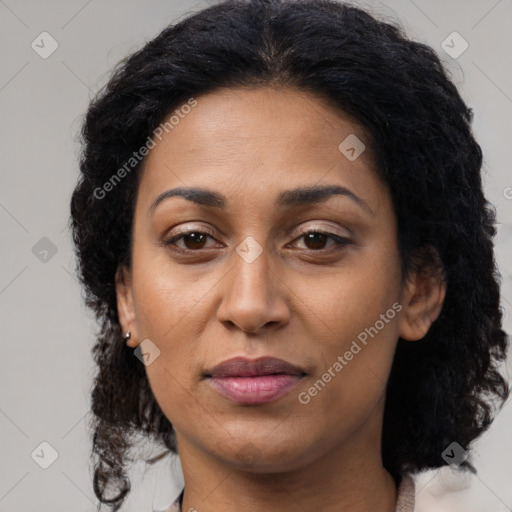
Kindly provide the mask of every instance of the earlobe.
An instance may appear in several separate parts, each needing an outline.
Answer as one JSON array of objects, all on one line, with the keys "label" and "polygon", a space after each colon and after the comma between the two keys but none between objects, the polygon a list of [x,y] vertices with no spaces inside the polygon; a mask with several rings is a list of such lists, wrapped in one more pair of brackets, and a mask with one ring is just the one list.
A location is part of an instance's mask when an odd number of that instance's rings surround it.
[{"label": "earlobe", "polygon": [[[115,278],[116,282],[116,291],[118,315],[121,328],[123,332],[123,338],[127,346],[135,348],[138,344],[137,341],[138,337],[136,333],[136,318],[133,300],[130,271],[124,265],[120,265],[117,270]],[[129,332],[131,336],[125,336]]]},{"label": "earlobe", "polygon": [[442,273],[438,271],[432,273],[432,269],[420,269],[412,275],[405,285],[403,296],[403,309],[399,323],[399,334],[401,338],[411,341],[415,341],[423,338],[428,332],[433,322],[437,319],[441,312],[446,294],[446,282]]}]

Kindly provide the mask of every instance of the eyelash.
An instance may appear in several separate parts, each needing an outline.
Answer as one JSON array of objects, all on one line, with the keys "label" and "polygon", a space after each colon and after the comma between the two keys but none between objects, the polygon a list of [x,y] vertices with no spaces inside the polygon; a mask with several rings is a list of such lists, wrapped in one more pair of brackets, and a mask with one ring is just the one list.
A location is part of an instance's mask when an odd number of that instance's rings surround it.
[{"label": "eyelash", "polygon": [[[299,249],[302,250],[323,254],[328,254],[342,249],[346,246],[352,244],[350,240],[330,232],[314,229],[306,231],[299,234],[294,240],[300,239],[310,234],[318,234],[326,236],[335,242],[335,246],[327,249]],[[193,234],[206,235],[214,239],[215,239],[214,235],[208,231],[191,230],[183,232],[164,241],[163,244],[166,247],[176,244],[174,243],[188,235]],[[212,249],[198,249],[194,250],[192,249],[176,248],[175,250],[185,254],[198,253],[202,251],[207,251]]]}]

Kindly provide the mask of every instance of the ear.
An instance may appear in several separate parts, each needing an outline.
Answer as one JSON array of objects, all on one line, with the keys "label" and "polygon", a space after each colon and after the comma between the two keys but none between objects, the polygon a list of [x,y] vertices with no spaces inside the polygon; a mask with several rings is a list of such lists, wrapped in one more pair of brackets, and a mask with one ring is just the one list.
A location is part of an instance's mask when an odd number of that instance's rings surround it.
[{"label": "ear", "polygon": [[446,283],[443,265],[435,248],[430,246],[422,251],[421,255],[416,257],[416,268],[407,279],[402,295],[402,302],[403,310],[399,323],[399,334],[401,338],[411,341],[419,340],[425,336],[433,323],[438,317],[442,309],[446,293]]},{"label": "ear", "polygon": [[139,339],[136,329],[136,315],[133,300],[131,274],[128,268],[124,265],[120,265],[117,270],[115,278],[116,282],[117,307],[119,320],[123,333],[130,331],[132,336],[126,341],[127,346],[135,348],[139,344],[137,340]]}]

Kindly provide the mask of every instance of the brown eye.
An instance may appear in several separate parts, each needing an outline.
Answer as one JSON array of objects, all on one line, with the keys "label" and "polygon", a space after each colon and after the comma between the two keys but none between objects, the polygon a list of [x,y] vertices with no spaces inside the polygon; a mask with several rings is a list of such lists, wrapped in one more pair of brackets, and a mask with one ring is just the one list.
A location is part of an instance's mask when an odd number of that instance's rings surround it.
[{"label": "brown eye", "polygon": [[[205,232],[197,231],[190,231],[188,232],[184,232],[169,239],[164,242],[164,246],[175,246],[178,250],[189,251],[193,252],[198,250],[205,249],[205,245],[208,238],[214,239],[211,235]],[[183,246],[181,246],[176,243],[182,240]]]},{"label": "brown eye", "polygon": [[183,241],[187,249],[199,249],[203,248],[205,242],[208,235],[201,233],[192,232],[182,236]]},{"label": "brown eye", "polygon": [[323,249],[325,244],[329,238],[326,234],[317,232],[313,232],[305,235],[304,241],[306,245],[309,249]]},{"label": "brown eye", "polygon": [[[350,240],[333,233],[322,232],[317,230],[305,232],[299,237],[296,240],[302,239],[306,249],[319,252],[324,251],[328,251],[340,249],[352,243]],[[329,247],[325,247],[330,239],[332,242]],[[300,249],[304,247],[299,247]]]}]

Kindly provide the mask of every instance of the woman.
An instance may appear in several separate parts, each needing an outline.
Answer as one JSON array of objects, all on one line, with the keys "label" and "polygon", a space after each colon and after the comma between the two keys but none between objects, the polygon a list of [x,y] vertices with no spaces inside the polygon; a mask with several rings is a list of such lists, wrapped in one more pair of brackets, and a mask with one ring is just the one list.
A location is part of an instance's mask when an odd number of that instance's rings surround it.
[{"label": "woman", "polygon": [[90,105],[84,125],[81,177],[71,200],[73,234],[87,303],[95,312],[101,327],[93,353],[99,366],[92,397],[93,425],[94,489],[100,501],[118,510],[131,489],[125,468],[134,433],[149,436],[167,449],[159,456],[178,452],[186,485],[169,510],[209,512],[301,510],[412,511],[415,505],[412,473],[446,465],[473,472],[468,445],[491,425],[493,404],[505,402],[510,389],[496,367],[506,354],[508,339],[501,327],[499,287],[493,252],[495,212],[482,193],[481,175],[482,153],[471,131],[471,114],[431,48],[407,39],[399,27],[377,20],[359,8],[328,0],[229,0],[203,10],[170,27],[120,64],[106,87]]}]

